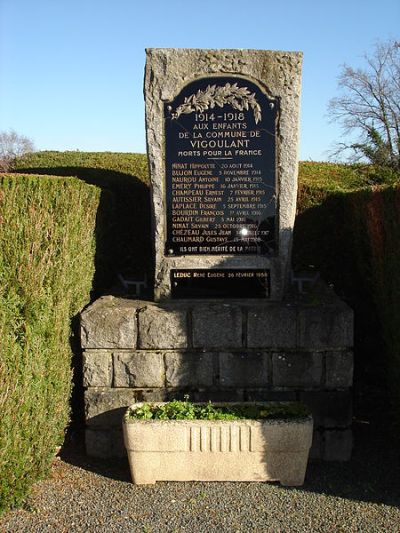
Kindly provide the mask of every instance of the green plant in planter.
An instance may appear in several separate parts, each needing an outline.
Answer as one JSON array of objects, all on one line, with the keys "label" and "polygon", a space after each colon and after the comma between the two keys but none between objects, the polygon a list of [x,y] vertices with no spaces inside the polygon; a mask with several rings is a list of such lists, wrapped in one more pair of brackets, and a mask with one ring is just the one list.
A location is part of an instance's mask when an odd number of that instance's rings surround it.
[{"label": "green plant in planter", "polygon": [[308,409],[304,405],[299,403],[279,402],[271,402],[267,404],[221,404],[215,405],[210,401],[204,404],[190,402],[186,396],[184,401],[176,400],[161,404],[143,403],[136,408],[133,406],[129,409],[126,415],[126,420],[230,420],[251,419],[255,420],[278,419],[296,419],[309,417],[310,413]]}]

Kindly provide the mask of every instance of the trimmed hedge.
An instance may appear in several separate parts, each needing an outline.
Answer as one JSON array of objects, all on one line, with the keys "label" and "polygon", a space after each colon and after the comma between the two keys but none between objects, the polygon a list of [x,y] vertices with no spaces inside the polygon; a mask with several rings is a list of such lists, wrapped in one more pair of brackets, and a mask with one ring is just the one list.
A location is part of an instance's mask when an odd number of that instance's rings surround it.
[{"label": "trimmed hedge", "polygon": [[69,401],[71,390],[71,320],[89,300],[94,270],[96,216],[101,191],[74,178],[65,178],[18,175],[0,175],[0,336],[1,342],[0,367],[0,511],[16,505],[26,496],[34,482],[46,474],[56,451],[56,446],[62,444],[65,429],[69,419]]},{"label": "trimmed hedge", "polygon": [[322,278],[334,285],[336,292],[355,309],[355,337],[356,377],[362,374],[373,383],[385,378],[390,388],[396,416],[400,422],[400,307],[398,302],[400,297],[400,185],[372,186],[338,192],[330,192],[318,186],[313,188],[300,183],[299,196],[299,211],[296,221],[294,236],[293,263],[299,269],[312,267],[321,272]]},{"label": "trimmed hedge", "polygon": [[[395,185],[398,180],[400,178],[391,172],[384,171],[372,165],[359,163],[355,164],[334,163],[320,162],[309,162],[300,162],[299,167],[299,180],[300,190],[308,188],[315,190],[324,191],[328,193],[341,192],[350,192],[374,185]],[[305,207],[300,202],[300,208]]]},{"label": "trimmed hedge", "polygon": [[103,233],[97,244],[96,261],[96,272],[94,285],[97,295],[109,293],[112,286],[119,285],[118,279],[119,274],[128,279],[142,278],[145,274],[150,281],[153,274],[152,261],[152,242],[150,218],[150,203],[147,159],[144,154],[100,152],[91,153],[75,151],[59,152],[45,151],[28,154],[17,160],[16,166],[18,171],[41,174],[48,174],[62,176],[75,176],[87,183],[93,184],[101,188],[102,192],[98,216],[102,221]]},{"label": "trimmed hedge", "polygon": [[[149,179],[147,163],[147,158],[145,154],[104,152],[91,152],[69,151],[62,152],[54,151],[43,151],[27,154],[17,159],[16,166],[17,170],[26,169],[32,171],[36,168],[40,169],[41,174],[43,170],[52,168],[57,169],[65,175],[65,170],[62,169],[70,168],[81,169],[84,177],[98,181],[103,181],[98,176],[97,170],[104,170],[136,177],[145,184],[149,184]],[[108,183],[112,183],[113,178],[110,174]]]}]

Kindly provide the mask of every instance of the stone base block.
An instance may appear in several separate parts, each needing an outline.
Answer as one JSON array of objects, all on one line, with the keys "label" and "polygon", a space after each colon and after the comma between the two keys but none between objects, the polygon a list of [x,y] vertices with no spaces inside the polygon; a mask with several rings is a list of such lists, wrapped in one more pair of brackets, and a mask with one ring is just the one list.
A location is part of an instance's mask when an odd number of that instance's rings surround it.
[{"label": "stone base block", "polygon": [[[217,350],[228,351],[244,348],[275,351],[290,350],[311,352],[344,350],[353,346],[353,311],[331,291],[321,289],[320,293],[313,295],[313,303],[296,299],[284,301],[279,303],[266,300],[227,300],[223,302],[207,301],[176,300],[166,304],[104,296],[92,304],[81,314],[81,342],[83,350],[191,350]],[[342,366],[351,377],[352,361],[350,356],[335,365],[335,357],[328,361],[330,383],[334,386],[343,386],[349,382],[337,374]]]},{"label": "stone base block", "polygon": [[324,434],[324,449],[322,458],[327,461],[349,461],[351,457],[353,442],[352,432],[350,428],[342,430],[327,430]]},{"label": "stone base block", "polygon": [[351,310],[330,291],[326,290],[309,302],[295,299],[278,303],[261,300],[198,301],[182,300],[165,304],[111,297],[102,297],[83,312],[81,322],[88,454],[105,457],[122,453],[120,431],[123,413],[127,406],[135,402],[181,399],[188,394],[192,401],[302,401],[310,407],[314,418],[315,433],[311,456],[328,460],[346,460],[351,454],[351,440],[353,359],[352,342],[353,315]]}]

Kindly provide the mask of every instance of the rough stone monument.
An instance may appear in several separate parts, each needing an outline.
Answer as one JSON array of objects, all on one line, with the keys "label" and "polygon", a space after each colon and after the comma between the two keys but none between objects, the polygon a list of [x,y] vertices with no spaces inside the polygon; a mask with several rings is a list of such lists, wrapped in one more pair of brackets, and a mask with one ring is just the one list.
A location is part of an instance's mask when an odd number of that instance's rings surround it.
[{"label": "rough stone monument", "polygon": [[302,54],[298,52],[275,52],[255,50],[148,49],[145,79],[147,143],[150,166],[155,236],[155,300],[184,297],[249,297],[282,299],[288,279],[292,233],[296,206],[300,95]]},{"label": "rough stone monument", "polygon": [[298,52],[280,52],[253,50],[210,50],[148,49],[145,82],[147,145],[150,171],[155,255],[154,302],[107,296],[99,299],[82,313],[81,326],[86,418],[86,447],[89,454],[102,457],[125,454],[121,433],[121,417],[126,406],[137,401],[161,401],[189,394],[194,401],[231,401],[302,400],[312,409],[315,425],[312,457],[347,460],[351,451],[351,394],[353,363],[353,312],[324,286],[308,298],[289,290],[292,233],[296,207],[299,109],[302,54]]}]

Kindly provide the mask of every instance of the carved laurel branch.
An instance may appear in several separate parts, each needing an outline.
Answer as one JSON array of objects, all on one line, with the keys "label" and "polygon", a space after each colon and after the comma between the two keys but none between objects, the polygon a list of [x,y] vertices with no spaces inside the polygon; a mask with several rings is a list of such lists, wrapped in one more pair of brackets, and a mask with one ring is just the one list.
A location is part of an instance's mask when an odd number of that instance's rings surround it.
[{"label": "carved laurel branch", "polygon": [[247,87],[239,87],[236,82],[235,84],[226,83],[224,86],[210,85],[203,91],[199,90],[194,94],[184,98],[184,103],[177,107],[176,111],[172,118],[177,118],[182,114],[189,114],[193,112],[203,112],[210,109],[214,109],[217,106],[221,108],[227,104],[240,111],[251,109],[253,110],[256,125],[261,121],[261,108],[255,97],[255,93],[251,93]]}]

